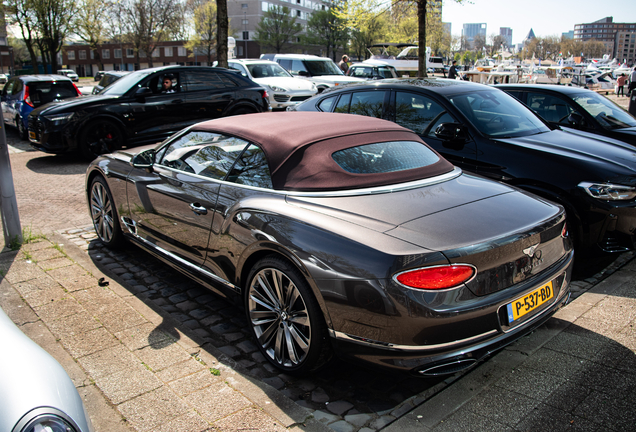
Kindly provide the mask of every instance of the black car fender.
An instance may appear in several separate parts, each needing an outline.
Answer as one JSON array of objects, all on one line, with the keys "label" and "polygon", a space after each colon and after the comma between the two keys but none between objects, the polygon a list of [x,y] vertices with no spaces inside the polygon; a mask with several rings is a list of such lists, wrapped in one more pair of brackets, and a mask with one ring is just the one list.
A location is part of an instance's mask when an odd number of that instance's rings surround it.
[{"label": "black car fender", "polygon": [[130,137],[129,136],[129,131],[124,122],[119,117],[105,113],[100,114],[87,116],[76,126],[76,143],[81,135],[84,131],[87,126],[94,122],[98,120],[107,120],[112,122],[116,124],[121,130],[126,138]]}]

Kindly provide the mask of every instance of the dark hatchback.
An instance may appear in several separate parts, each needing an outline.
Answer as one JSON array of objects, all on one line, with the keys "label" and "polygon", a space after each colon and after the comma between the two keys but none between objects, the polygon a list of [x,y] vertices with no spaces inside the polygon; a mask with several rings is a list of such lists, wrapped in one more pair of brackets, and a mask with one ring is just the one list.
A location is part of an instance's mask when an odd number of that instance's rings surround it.
[{"label": "dark hatchback", "polygon": [[223,118],[194,125],[153,148],[127,150],[99,157],[87,169],[86,188],[92,220],[101,242],[111,247],[126,238],[218,293],[244,306],[248,323],[260,352],[271,364],[286,373],[306,373],[326,363],[332,353],[420,375],[449,374],[468,367],[546,321],[568,298],[573,255],[563,208],[515,188],[463,172],[430,149],[415,133],[386,120],[341,114],[279,112]]},{"label": "dark hatchback", "polygon": [[131,72],[125,71],[108,71],[103,73],[98,83],[93,87],[92,94],[97,94],[101,92],[104,88],[116,81],[122,77],[130,73]]},{"label": "dark hatchback", "polygon": [[495,86],[518,99],[542,117],[552,125],[560,127],[571,132],[591,133],[622,141],[636,147],[636,119],[621,107],[605,97],[593,91],[576,87],[551,85],[525,85],[503,84]]},{"label": "dark hatchback", "polygon": [[22,139],[28,140],[28,116],[33,110],[50,102],[79,97],[82,94],[70,78],[60,75],[21,75],[10,78],[2,90],[2,109],[5,125],[16,126]]},{"label": "dark hatchback", "polygon": [[[33,148],[50,153],[61,153],[78,150],[84,157],[92,159],[98,155],[125,147],[160,142],[173,133],[185,127],[204,120],[245,113],[256,113],[270,110],[267,94],[264,88],[235,72],[224,68],[168,66],[135,71],[121,78],[99,94],[73,101],[54,103],[34,110],[29,117],[29,139]],[[164,90],[163,86],[166,81],[170,83]]]},{"label": "dark hatchback", "polygon": [[631,146],[616,141],[608,142],[601,137],[596,138],[579,136],[552,127],[516,99],[501,90],[475,83],[453,80],[431,78],[418,80],[387,80],[352,85],[327,91],[296,106],[297,111],[346,112],[389,119],[416,132],[432,147],[454,164],[468,171],[517,186],[565,206],[576,250],[580,257],[633,250],[636,225],[636,154]]}]

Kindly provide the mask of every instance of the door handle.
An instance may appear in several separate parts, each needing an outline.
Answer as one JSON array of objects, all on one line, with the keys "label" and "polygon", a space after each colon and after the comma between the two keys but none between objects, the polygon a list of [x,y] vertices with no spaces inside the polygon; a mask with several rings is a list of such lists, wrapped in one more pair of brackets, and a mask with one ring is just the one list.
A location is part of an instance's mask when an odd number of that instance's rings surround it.
[{"label": "door handle", "polygon": [[181,99],[178,99],[174,100],[170,103],[174,104],[178,104],[183,103],[183,100]]},{"label": "door handle", "polygon": [[199,204],[199,203],[194,202],[196,203],[192,203],[189,205],[192,211],[197,214],[200,215],[206,215],[207,213],[207,209]]}]

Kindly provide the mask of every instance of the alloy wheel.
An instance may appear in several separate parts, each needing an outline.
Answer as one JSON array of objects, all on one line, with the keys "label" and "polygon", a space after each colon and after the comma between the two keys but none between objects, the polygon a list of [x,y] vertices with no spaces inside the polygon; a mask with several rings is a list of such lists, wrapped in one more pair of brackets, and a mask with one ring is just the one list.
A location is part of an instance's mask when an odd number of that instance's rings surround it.
[{"label": "alloy wheel", "polygon": [[288,275],[276,268],[263,268],[252,278],[249,288],[248,298],[249,318],[259,345],[272,362],[284,368],[293,368],[299,366],[306,358],[311,345],[312,332],[308,309],[304,298],[296,285]]},{"label": "alloy wheel", "polygon": [[101,182],[95,182],[92,187],[90,203],[92,220],[97,234],[101,240],[107,243],[112,242],[114,235],[115,224],[114,223],[114,214],[111,199],[106,189]]}]

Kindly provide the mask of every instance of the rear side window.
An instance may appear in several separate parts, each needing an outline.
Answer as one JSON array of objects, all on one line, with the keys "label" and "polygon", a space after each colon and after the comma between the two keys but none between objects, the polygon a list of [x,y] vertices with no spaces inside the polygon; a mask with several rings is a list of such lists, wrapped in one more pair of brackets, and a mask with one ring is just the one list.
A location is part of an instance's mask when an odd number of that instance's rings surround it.
[{"label": "rear side window", "polygon": [[29,91],[29,96],[35,107],[54,101],[78,96],[76,89],[70,81],[57,81],[55,82],[35,82],[27,84]]},{"label": "rear side window", "polygon": [[188,71],[186,74],[186,85],[188,91],[207,91],[238,87],[237,84],[229,78],[215,72],[209,71]]},{"label": "rear side window", "polygon": [[429,148],[424,144],[413,141],[397,141],[369,144],[350,148],[335,152],[332,156],[335,162],[346,171],[355,174],[371,174],[386,173],[426,167],[440,161],[439,157]]},{"label": "rear side window", "polygon": [[[377,91],[364,91],[347,94],[342,95],[335,108],[335,112],[340,113],[349,113],[371,117],[382,118],[384,102],[386,91]],[[323,109],[322,102],[319,108]]]}]

